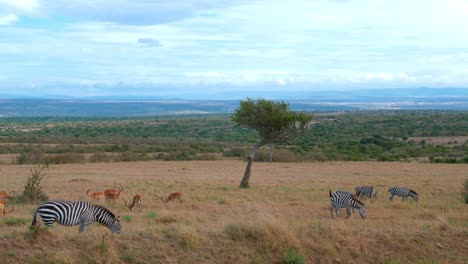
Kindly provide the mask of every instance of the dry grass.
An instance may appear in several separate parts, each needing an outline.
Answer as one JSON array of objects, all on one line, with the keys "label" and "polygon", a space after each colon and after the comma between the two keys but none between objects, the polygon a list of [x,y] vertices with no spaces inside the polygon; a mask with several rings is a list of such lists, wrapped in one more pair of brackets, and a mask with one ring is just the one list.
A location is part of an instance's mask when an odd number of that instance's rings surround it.
[{"label": "dry grass", "polygon": [[[141,194],[143,202],[142,212],[129,212],[121,199],[108,208],[121,216],[124,235],[110,234],[106,228],[94,223],[86,234],[78,234],[78,227],[55,226],[51,229],[42,228],[29,230],[27,225],[14,225],[0,221],[0,258],[2,263],[281,263],[286,253],[293,251],[304,257],[306,263],[461,263],[468,262],[468,211],[460,195],[468,169],[468,165],[458,164],[383,163],[361,162],[297,163],[254,163],[250,189],[239,190],[237,186],[246,166],[241,160],[164,162],[159,161],[143,162],[54,165],[44,183],[44,190],[51,199],[88,200],[85,190],[101,191],[116,184],[123,184],[125,189],[121,197],[129,200],[137,193]],[[341,218],[330,220],[328,189],[353,190],[354,186],[372,184],[377,187],[379,198],[372,201],[364,200],[368,208],[368,218],[363,221],[356,213],[347,220],[343,209]],[[0,165],[0,189],[21,191],[30,167],[26,165]],[[409,201],[403,202],[397,197],[393,203],[388,200],[387,188],[394,185],[406,186],[419,191],[420,202]],[[37,205],[18,205],[13,213],[5,218],[31,219],[32,212]],[[184,203],[163,204],[158,197],[175,191],[184,192]]]}]

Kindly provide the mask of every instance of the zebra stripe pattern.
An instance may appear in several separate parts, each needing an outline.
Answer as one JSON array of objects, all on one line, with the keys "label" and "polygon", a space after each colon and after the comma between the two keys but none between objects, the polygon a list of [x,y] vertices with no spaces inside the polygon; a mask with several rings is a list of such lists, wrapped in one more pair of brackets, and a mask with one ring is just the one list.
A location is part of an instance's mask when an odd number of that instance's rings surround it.
[{"label": "zebra stripe pattern", "polygon": [[390,188],[389,188],[388,192],[390,192],[391,196],[390,195],[389,200],[393,201],[393,198],[396,194],[396,196],[401,196],[402,198],[402,200],[407,200],[409,196],[413,198],[416,201],[418,201],[419,197],[417,193],[413,190],[401,187],[392,187]]},{"label": "zebra stripe pattern", "polygon": [[359,186],[355,188],[355,194],[357,197],[361,197],[376,198],[377,194],[377,190],[376,192],[373,186]]},{"label": "zebra stripe pattern", "polygon": [[354,211],[354,209],[357,209],[362,219],[366,218],[366,214],[365,205],[360,201],[355,198],[351,193],[344,191],[337,191],[333,194],[330,189],[329,193],[331,206],[330,209],[331,214],[331,218],[333,218],[333,210],[335,210],[335,213],[338,218],[338,213],[340,208],[346,208],[347,216],[348,218],[351,214],[350,208]]},{"label": "zebra stripe pattern", "polygon": [[46,226],[51,227],[55,221],[60,225],[69,226],[79,225],[79,232],[85,232],[90,224],[97,222],[109,228],[111,232],[120,233],[121,229],[119,218],[115,216],[112,212],[102,206],[96,205],[83,201],[48,201],[39,206],[36,210],[33,217],[32,226],[36,225],[37,213],[39,215]]}]

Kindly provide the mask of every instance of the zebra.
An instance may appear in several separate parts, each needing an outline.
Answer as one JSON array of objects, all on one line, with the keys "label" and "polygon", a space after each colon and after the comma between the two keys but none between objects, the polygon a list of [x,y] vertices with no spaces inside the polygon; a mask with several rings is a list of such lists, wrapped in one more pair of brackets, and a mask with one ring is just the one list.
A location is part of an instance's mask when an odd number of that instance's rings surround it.
[{"label": "zebra", "polygon": [[358,197],[362,197],[360,196],[371,198],[376,198],[377,196],[377,192],[374,188],[373,186],[359,186],[355,188],[355,195]]},{"label": "zebra", "polygon": [[330,189],[329,192],[330,200],[331,204],[330,209],[331,214],[331,218],[333,218],[333,209],[335,209],[335,213],[338,218],[338,212],[340,208],[346,208],[347,216],[348,218],[351,214],[350,209],[355,210],[353,209],[357,209],[362,219],[366,218],[366,214],[365,205],[360,201],[355,198],[350,192],[342,191],[337,191],[333,194]]},{"label": "zebra", "polygon": [[405,188],[399,187],[392,187],[390,188],[389,188],[388,192],[390,192],[391,196],[390,195],[389,200],[393,201],[393,197],[396,195],[398,196],[402,196],[402,201],[408,199],[408,196],[410,196],[416,201],[418,201],[419,197],[419,195],[413,190]]},{"label": "zebra", "polygon": [[38,212],[43,222],[46,226],[51,227],[55,221],[60,225],[69,226],[79,225],[79,232],[85,232],[90,224],[97,222],[107,227],[112,232],[120,234],[121,232],[121,227],[118,215],[117,217],[109,210],[99,205],[95,205],[84,201],[61,201],[55,200],[46,202],[39,206],[35,211],[31,226],[35,226]]}]

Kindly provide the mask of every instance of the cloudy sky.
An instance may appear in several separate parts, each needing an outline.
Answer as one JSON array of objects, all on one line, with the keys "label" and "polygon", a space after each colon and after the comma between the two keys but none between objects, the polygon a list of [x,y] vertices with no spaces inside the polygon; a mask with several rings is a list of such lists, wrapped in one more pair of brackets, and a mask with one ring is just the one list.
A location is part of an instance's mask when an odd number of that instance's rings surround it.
[{"label": "cloudy sky", "polygon": [[26,95],[57,94],[76,96],[122,95],[172,95],[195,93],[201,91],[225,91],[245,93],[250,89],[273,89],[277,91],[308,90],[425,87],[468,87],[468,0],[279,0],[196,0],[190,1],[176,0],[0,0],[0,94],[22,94]]}]

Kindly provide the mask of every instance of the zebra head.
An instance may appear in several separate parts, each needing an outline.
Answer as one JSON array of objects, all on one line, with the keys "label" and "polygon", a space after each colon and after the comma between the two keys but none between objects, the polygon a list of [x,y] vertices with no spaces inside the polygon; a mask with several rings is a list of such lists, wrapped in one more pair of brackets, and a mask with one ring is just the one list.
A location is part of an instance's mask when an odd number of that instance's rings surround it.
[{"label": "zebra head", "polygon": [[121,234],[121,233],[120,216],[117,216],[114,220],[109,227],[110,231],[114,233]]},{"label": "zebra head", "polygon": [[356,208],[357,208],[360,215],[362,219],[365,219],[367,215],[366,213],[366,209],[364,204],[360,201],[356,199]]},{"label": "zebra head", "polygon": [[119,216],[115,216],[111,211],[99,205],[94,205],[94,214],[97,222],[107,227],[111,232],[120,234],[121,232],[121,227],[120,223]]},{"label": "zebra head", "polygon": [[413,190],[409,190],[409,196],[410,196],[416,201],[418,201],[419,197],[419,195]]}]

